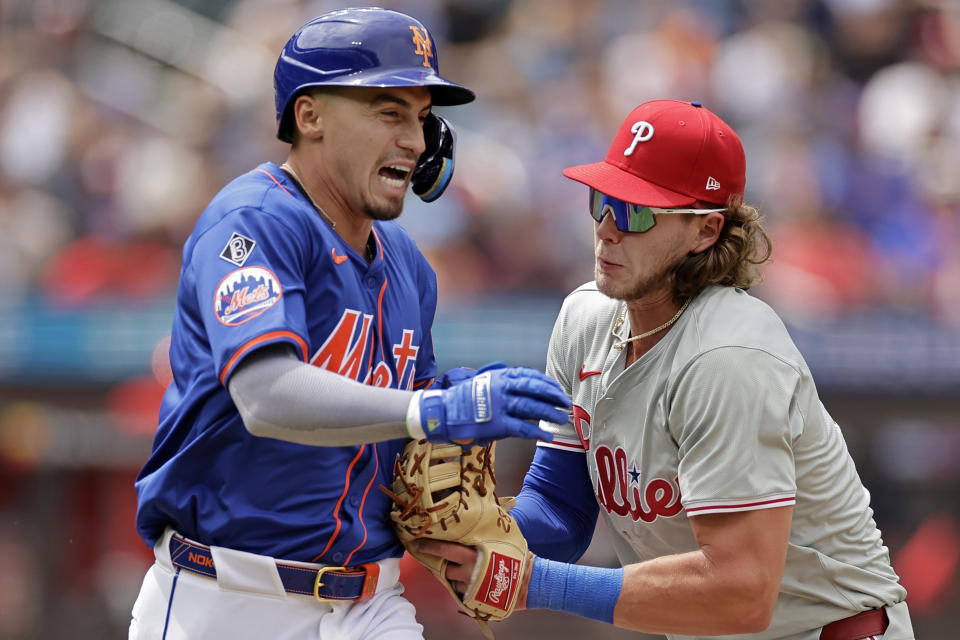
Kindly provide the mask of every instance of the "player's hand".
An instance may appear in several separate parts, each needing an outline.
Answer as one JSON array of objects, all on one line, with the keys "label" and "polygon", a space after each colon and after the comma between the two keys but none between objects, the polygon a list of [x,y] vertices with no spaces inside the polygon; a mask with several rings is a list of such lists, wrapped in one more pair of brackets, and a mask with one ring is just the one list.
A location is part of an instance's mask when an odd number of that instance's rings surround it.
[{"label": "player's hand", "polygon": [[457,384],[471,379],[476,375],[485,371],[502,368],[507,368],[507,364],[500,361],[496,361],[487,364],[478,369],[474,369],[467,367],[456,367],[448,370],[438,377],[436,383],[437,388],[443,389],[447,389]]},{"label": "player's hand", "polygon": [[428,539],[421,539],[417,544],[417,548],[422,552],[446,559],[447,563],[444,573],[444,577],[451,582],[457,592],[461,594],[466,593],[469,589],[479,554],[475,548],[452,542]]},{"label": "player's hand", "polygon": [[507,437],[531,438],[552,441],[552,434],[540,429],[536,422],[541,420],[561,424],[567,421],[565,409],[571,406],[569,399],[555,380],[534,369],[519,367],[488,370],[446,390],[429,390],[417,392],[412,400],[418,410],[408,413],[408,430],[412,434],[421,432],[431,442],[454,442],[458,444],[469,444],[476,441],[486,442]]},{"label": "player's hand", "polygon": [[452,126],[442,117],[429,113],[424,122],[424,136],[426,148],[419,158],[411,179],[412,190],[424,201],[431,202],[439,198],[451,181],[454,168],[455,135]]},{"label": "player's hand", "polygon": [[[447,563],[444,573],[445,578],[449,581],[457,592],[462,594],[468,592],[475,577],[475,567],[479,558],[479,553],[475,548],[451,542],[424,538],[417,543],[417,547],[420,552],[446,559]],[[526,599],[534,557],[532,553],[527,550],[527,560],[524,565],[525,569],[520,583],[518,596],[513,611],[525,609]]]}]

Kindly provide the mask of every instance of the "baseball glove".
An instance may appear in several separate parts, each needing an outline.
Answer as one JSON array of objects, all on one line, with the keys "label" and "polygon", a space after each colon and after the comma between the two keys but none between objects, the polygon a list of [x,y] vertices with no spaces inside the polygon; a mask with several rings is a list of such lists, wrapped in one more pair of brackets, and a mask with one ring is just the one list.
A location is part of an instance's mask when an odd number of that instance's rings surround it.
[{"label": "baseball glove", "polygon": [[[494,494],[496,479],[494,473],[495,442],[485,446],[475,446],[466,451],[460,445],[431,443],[425,439],[408,443],[396,464],[392,491],[382,488],[395,502],[391,515],[398,537],[410,553],[433,573],[460,606],[462,612],[478,620],[485,635],[492,638],[487,622],[501,620],[509,615],[515,605],[527,558],[527,543],[516,523]],[[447,560],[419,551],[413,543],[422,537],[458,543],[475,548],[478,553],[477,564],[470,585],[464,594],[459,594],[445,575]]]}]

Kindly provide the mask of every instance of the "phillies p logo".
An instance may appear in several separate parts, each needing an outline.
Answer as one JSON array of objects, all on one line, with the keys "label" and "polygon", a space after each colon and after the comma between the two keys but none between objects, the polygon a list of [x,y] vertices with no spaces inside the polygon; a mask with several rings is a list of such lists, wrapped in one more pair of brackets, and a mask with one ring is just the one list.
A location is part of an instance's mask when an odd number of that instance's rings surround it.
[{"label": "phillies p logo", "polygon": [[653,125],[646,121],[637,121],[631,127],[631,131],[634,135],[632,142],[624,152],[624,156],[630,156],[634,151],[638,143],[648,141],[654,136],[654,129]]}]

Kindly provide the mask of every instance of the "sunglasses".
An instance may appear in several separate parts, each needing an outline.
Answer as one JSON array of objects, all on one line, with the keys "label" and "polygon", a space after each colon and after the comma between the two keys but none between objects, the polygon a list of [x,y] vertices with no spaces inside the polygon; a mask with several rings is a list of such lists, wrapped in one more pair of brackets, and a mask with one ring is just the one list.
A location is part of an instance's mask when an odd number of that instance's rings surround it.
[{"label": "sunglasses", "polygon": [[591,188],[590,193],[590,212],[593,219],[599,223],[607,213],[613,212],[616,226],[621,232],[638,233],[646,232],[655,226],[655,215],[666,214],[703,214],[715,212],[724,212],[726,208],[697,209],[691,208],[660,208],[628,203]]}]

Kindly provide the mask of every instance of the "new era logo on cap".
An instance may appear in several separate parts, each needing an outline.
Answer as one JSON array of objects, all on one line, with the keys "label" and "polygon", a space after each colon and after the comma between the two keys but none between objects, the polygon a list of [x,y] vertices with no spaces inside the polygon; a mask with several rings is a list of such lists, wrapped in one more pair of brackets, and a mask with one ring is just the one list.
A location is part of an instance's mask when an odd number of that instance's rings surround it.
[{"label": "new era logo on cap", "polygon": [[698,201],[726,205],[733,199],[742,198],[745,182],[745,157],[742,145],[736,133],[722,120],[699,103],[674,100],[657,100],[642,104],[632,111],[622,123],[603,162],[569,167],[562,174],[611,196],[631,203],[665,208],[688,206]]}]

